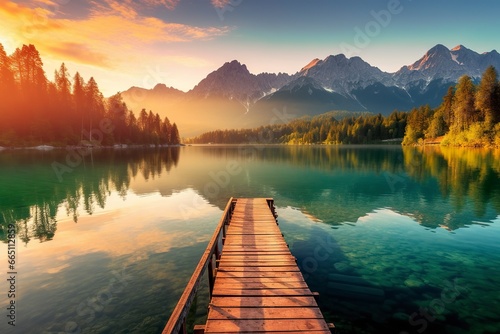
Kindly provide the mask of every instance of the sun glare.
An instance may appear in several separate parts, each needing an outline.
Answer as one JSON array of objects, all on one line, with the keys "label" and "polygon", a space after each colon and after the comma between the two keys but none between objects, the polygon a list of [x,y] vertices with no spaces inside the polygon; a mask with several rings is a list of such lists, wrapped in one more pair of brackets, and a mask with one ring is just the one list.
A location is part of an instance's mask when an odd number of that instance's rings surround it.
[{"label": "sun glare", "polygon": [[6,53],[9,54],[11,54],[15,49],[15,47],[12,42],[10,38],[6,36],[0,35],[0,44],[2,44]]}]

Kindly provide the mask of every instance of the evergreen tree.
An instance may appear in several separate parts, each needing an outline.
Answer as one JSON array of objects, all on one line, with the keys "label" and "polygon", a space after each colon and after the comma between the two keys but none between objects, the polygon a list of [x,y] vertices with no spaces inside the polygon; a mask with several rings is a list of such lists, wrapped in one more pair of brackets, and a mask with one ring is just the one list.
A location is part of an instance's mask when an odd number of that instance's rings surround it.
[{"label": "evergreen tree", "polygon": [[491,66],[486,69],[483,75],[475,96],[475,107],[480,113],[486,124],[486,128],[490,129],[499,121],[500,111],[500,107],[498,97],[498,76],[495,67]]},{"label": "evergreen tree", "polygon": [[450,86],[446,94],[443,99],[443,101],[440,107],[442,110],[443,119],[445,123],[446,127],[446,129],[449,129],[454,121],[453,115],[453,104],[455,89],[453,86]]},{"label": "evergreen tree", "polygon": [[181,142],[179,132],[176,123],[174,122],[172,126],[171,133],[171,138],[170,140],[171,144],[176,145],[180,144]]},{"label": "evergreen tree", "polygon": [[7,55],[2,44],[0,42],[0,96],[3,101],[10,96],[8,95],[15,87],[14,75],[11,68],[11,59]]},{"label": "evergreen tree", "polygon": [[55,84],[57,88],[58,94],[60,96],[60,100],[64,103],[67,103],[69,106],[69,102],[71,98],[71,87],[70,76],[68,71],[64,63],[62,63],[60,67],[59,71],[55,70]]},{"label": "evergreen tree", "polygon": [[84,121],[86,106],[86,91],[85,89],[86,85],[84,81],[78,71],[73,78],[73,90],[72,94],[75,114],[74,124],[75,122],[74,130],[81,133],[80,139],[81,141],[83,133],[84,125]]},{"label": "evergreen tree", "polygon": [[82,132],[82,138],[91,141],[92,139],[92,134],[94,129],[104,117],[104,99],[100,91],[96,82],[92,76],[85,87],[86,106],[87,112],[86,119],[87,121]]},{"label": "evergreen tree", "polygon": [[476,113],[474,105],[475,99],[475,87],[470,77],[466,75],[460,78],[457,84],[456,89],[455,96],[452,107],[453,113],[453,122],[452,126],[454,130],[458,131],[462,131],[468,128],[477,118],[478,113]]}]

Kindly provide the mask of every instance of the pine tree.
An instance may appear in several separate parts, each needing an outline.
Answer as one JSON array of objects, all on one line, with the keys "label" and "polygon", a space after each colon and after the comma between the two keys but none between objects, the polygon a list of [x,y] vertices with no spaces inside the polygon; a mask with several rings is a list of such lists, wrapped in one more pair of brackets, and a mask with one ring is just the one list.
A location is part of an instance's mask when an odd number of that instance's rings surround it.
[{"label": "pine tree", "polygon": [[11,68],[11,59],[7,55],[2,44],[0,42],[0,96],[3,100],[8,97],[7,93],[15,88],[14,75]]},{"label": "pine tree", "polygon": [[453,86],[450,86],[446,94],[443,98],[443,101],[440,107],[442,111],[443,118],[447,129],[449,129],[454,120],[453,121],[453,116],[454,116],[452,107],[453,105],[454,95],[455,91]]},{"label": "pine tree", "polygon": [[455,130],[462,131],[468,128],[477,118],[478,113],[476,112],[474,107],[475,97],[475,87],[470,77],[466,75],[460,78],[457,84],[456,89],[455,96],[452,107],[453,113],[453,124],[452,126]]},{"label": "pine tree", "polygon": [[172,126],[171,133],[171,141],[170,139],[171,144],[176,145],[180,144],[180,137],[176,123],[174,122]]},{"label": "pine tree", "polygon": [[486,69],[483,75],[475,97],[475,107],[480,113],[486,124],[485,124],[487,129],[491,129],[495,123],[499,121],[500,109],[498,98],[498,76],[495,67],[491,66]]},{"label": "pine tree", "polygon": [[85,125],[88,128],[82,130],[82,134],[84,139],[92,140],[92,134],[94,129],[104,117],[104,99],[100,91],[96,82],[92,76],[85,87],[86,104],[87,112],[87,121]]},{"label": "pine tree", "polygon": [[75,109],[75,120],[74,118],[75,126],[75,130],[79,129],[81,134],[80,137],[81,141],[83,132],[85,112],[84,111],[86,108],[86,93],[85,88],[86,84],[78,71],[76,73],[73,79],[73,101]]}]

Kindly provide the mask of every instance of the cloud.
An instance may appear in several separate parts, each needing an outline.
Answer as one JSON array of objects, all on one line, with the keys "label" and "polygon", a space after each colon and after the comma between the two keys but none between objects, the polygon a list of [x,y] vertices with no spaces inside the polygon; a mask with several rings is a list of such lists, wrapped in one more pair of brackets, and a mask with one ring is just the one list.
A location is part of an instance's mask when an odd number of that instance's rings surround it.
[{"label": "cloud", "polygon": [[175,9],[180,0],[142,0],[142,2],[150,6],[163,6],[171,10]]},{"label": "cloud", "polygon": [[226,6],[231,3],[232,0],[211,0],[212,5],[217,8],[222,8]]},{"label": "cloud", "polygon": [[[139,3],[146,6],[163,6],[173,10],[180,0],[144,0],[138,1],[126,0],[122,1],[112,0],[90,1],[91,8],[87,17],[76,19],[58,16],[59,12],[64,11],[64,6],[50,0],[34,0],[28,5],[17,4],[12,1],[0,0],[0,22],[2,22],[2,32],[7,31],[11,40],[15,40],[17,48],[25,44],[34,44],[44,57],[49,57],[63,61],[70,61],[105,68],[122,68],[140,59],[146,62],[145,57],[150,58],[158,55],[154,53],[172,43],[184,43],[203,40],[210,40],[226,34],[231,30],[227,27],[200,27],[179,23],[167,22],[158,18],[142,15],[137,5]],[[185,62],[197,63],[193,58]]]},{"label": "cloud", "polygon": [[75,61],[76,62],[102,67],[112,67],[112,61],[105,54],[93,51],[89,49],[86,45],[78,43],[68,42],[63,43],[59,43],[56,45],[47,45],[46,47],[48,51],[54,55],[56,55],[62,59]]}]

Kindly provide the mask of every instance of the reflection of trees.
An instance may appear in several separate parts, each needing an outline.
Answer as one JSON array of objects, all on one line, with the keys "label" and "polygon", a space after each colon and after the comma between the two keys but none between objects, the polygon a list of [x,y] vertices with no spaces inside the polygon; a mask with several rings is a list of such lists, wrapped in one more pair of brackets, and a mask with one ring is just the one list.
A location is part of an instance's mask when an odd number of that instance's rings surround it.
[{"label": "reflection of trees", "polygon": [[438,147],[416,148],[408,148],[403,148],[404,155],[405,169],[409,176],[418,181],[423,183],[426,179],[433,178],[437,180],[443,197],[449,198],[457,212],[462,211],[468,202],[472,202],[475,215],[481,217],[485,216],[489,203],[496,212],[500,212],[500,151],[481,149],[467,149]]},{"label": "reflection of trees", "polygon": [[[500,212],[500,151],[430,147],[420,148],[383,146],[256,146],[231,146],[225,147],[209,146],[197,149],[211,160],[237,159],[251,174],[252,188],[247,185],[242,177],[231,178],[231,185],[220,189],[217,197],[208,199],[222,209],[230,196],[234,196],[236,189],[239,196],[259,196],[273,194],[277,203],[286,204],[305,209],[328,224],[340,224],[346,221],[354,221],[375,209],[388,207],[402,214],[410,216],[428,228],[442,227],[453,230],[472,224],[477,220],[488,221],[495,218]],[[203,194],[203,183],[195,187]]]},{"label": "reflection of trees", "polygon": [[41,152],[3,152],[0,157],[0,239],[5,242],[7,238],[6,231],[9,223],[15,223],[17,227],[17,236],[26,243],[34,238],[44,242],[53,238],[57,228],[56,218],[59,206],[63,203],[67,214],[73,218],[74,222],[78,221],[79,213],[82,209],[89,214],[93,213],[97,207],[104,208],[108,197],[115,190],[120,196],[125,197],[130,185],[131,179],[139,173],[146,179],[158,177],[164,172],[169,172],[173,166],[177,166],[180,148],[163,148],[143,150],[136,149],[128,150],[95,150],[91,155],[84,157],[84,161],[70,172],[64,175],[63,182],[59,182],[51,166],[52,161],[64,162],[67,152],[63,151]]},{"label": "reflection of trees", "polygon": [[325,170],[351,170],[377,172],[387,171],[394,172],[401,171],[401,162],[402,158],[401,151],[399,146],[377,146],[373,145],[369,146],[344,146],[340,145],[330,146],[298,146],[292,145],[288,146],[284,145],[274,146],[243,145],[239,146],[229,146],[223,149],[216,146],[203,148],[202,153],[212,157],[264,161],[276,163],[284,163],[296,166]]}]

